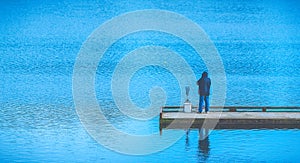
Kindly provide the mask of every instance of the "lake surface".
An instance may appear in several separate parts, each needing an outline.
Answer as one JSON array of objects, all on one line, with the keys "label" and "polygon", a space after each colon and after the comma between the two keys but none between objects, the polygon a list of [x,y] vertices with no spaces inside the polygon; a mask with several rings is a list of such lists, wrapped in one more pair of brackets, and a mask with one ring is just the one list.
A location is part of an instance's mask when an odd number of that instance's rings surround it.
[{"label": "lake surface", "polygon": [[[106,148],[91,137],[81,123],[75,109],[72,86],[73,70],[76,58],[84,42],[101,24],[121,14],[137,10],[149,9],[168,10],[182,15],[199,25],[206,33],[216,47],[222,60],[226,75],[226,92],[225,105],[254,106],[300,106],[300,5],[298,1],[272,0],[254,1],[175,1],[114,1],[39,1],[0,1],[0,78],[0,162],[167,162],[230,162],[234,161],[241,162],[297,162],[300,158],[300,130],[213,130],[207,139],[199,141],[199,130],[175,131],[182,133],[182,137],[168,148],[152,154],[138,156],[119,153]],[[159,133],[159,120],[158,116],[146,121],[135,120],[120,112],[113,96],[111,83],[115,70],[124,57],[133,50],[147,46],[165,47],[177,53],[186,61],[198,79],[207,68],[203,60],[187,42],[173,35],[157,31],[143,31],[127,35],[118,40],[105,52],[98,65],[95,81],[96,98],[105,116],[117,130],[134,135],[146,135]],[[166,105],[182,105],[181,92],[176,76],[170,70],[154,65],[145,65],[131,76],[128,87],[130,100],[138,107],[145,108],[151,105],[149,94],[152,87],[162,87],[166,96]],[[174,65],[173,70],[179,74],[186,73],[175,63],[169,63]],[[217,103],[216,95],[219,91],[213,86],[212,104]],[[128,69],[120,69],[126,79]],[[190,98],[198,99],[194,89]],[[173,131],[163,130],[162,137]],[[197,105],[198,100],[192,100],[193,105]],[[124,78],[118,78],[120,83]]]}]

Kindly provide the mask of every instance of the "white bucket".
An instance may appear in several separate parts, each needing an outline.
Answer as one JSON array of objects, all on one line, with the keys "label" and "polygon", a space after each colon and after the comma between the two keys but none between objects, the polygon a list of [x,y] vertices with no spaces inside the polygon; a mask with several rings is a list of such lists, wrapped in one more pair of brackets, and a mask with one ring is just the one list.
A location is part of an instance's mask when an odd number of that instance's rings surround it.
[{"label": "white bucket", "polygon": [[184,103],[184,107],[183,111],[186,112],[192,112],[192,104],[190,102],[186,102]]}]

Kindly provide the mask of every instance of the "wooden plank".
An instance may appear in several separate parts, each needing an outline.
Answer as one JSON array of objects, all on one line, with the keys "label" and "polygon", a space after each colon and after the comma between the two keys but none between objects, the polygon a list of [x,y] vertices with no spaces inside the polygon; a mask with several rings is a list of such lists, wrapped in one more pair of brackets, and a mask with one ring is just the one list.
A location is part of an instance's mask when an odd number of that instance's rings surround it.
[{"label": "wooden plank", "polygon": [[[239,111],[237,112],[244,111],[249,111],[268,112],[273,112],[271,111],[278,112],[300,112],[300,107],[298,106],[222,106],[211,106],[210,109],[210,111],[214,112],[215,111],[220,111],[227,112],[225,111],[234,112]],[[183,106],[166,106],[162,107],[162,112],[178,111],[182,111]],[[197,111],[197,109],[198,107],[193,106],[192,108],[193,111]]]},{"label": "wooden plank", "polygon": [[164,113],[162,114],[162,118],[181,119],[181,118],[196,119],[203,119],[207,118],[214,119],[220,118],[218,119],[300,119],[300,113],[291,112],[293,113],[287,112],[240,112],[209,112],[208,114],[198,113],[188,113],[180,112],[176,113],[168,112],[169,113]]}]

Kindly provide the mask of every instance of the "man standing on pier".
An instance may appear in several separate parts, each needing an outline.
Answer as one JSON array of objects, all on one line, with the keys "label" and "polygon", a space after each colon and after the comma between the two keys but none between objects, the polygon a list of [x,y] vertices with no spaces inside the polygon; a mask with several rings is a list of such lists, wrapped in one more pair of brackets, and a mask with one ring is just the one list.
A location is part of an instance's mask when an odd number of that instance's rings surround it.
[{"label": "man standing on pier", "polygon": [[200,96],[199,103],[199,105],[198,109],[199,113],[202,113],[203,102],[205,101],[205,113],[208,113],[209,109],[209,98],[211,82],[210,78],[208,78],[208,73],[203,71],[202,76],[197,82],[198,87],[199,86],[198,92]]}]

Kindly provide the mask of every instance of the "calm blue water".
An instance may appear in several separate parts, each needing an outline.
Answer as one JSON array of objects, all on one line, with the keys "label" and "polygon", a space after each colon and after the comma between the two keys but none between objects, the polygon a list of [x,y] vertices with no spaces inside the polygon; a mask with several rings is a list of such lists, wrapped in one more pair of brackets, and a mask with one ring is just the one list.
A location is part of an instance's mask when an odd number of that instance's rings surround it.
[{"label": "calm blue water", "polygon": [[[172,146],[160,152],[142,156],[135,156],[117,153],[106,148],[96,142],[84,129],[76,113],[72,95],[72,74],[77,55],[83,43],[96,28],[106,21],[125,12],[146,9],[159,9],[172,11],[183,15],[202,27],[218,49],[224,65],[227,81],[226,105],[300,106],[300,5],[298,1],[273,0],[253,1],[163,1],[61,1],[20,1],[0,1],[0,154],[0,162],[138,162],[181,162],[185,161],[196,162],[250,162],[297,162],[300,158],[300,130],[214,130],[205,141],[199,141],[198,130],[191,130],[187,136],[183,131],[183,137]],[[109,48],[99,63],[95,84],[97,99],[105,115],[118,130],[133,134],[150,134],[158,132],[159,121],[158,117],[147,121],[137,121],[120,114],[112,96],[110,82],[115,68],[122,58],[131,51],[140,47],[149,45],[166,47],[180,54],[187,61],[198,78],[206,68],[204,63],[190,46],[182,40],[172,35],[155,31],[135,33],[122,38]],[[156,66],[148,66],[139,70],[132,76],[129,88],[130,99],[138,106],[145,107],[150,106],[149,91],[153,86],[161,86],[168,96],[166,105],[180,105],[180,91],[176,77],[166,69]],[[164,129],[162,136],[169,131]],[[181,70],[176,65],[174,69]]]}]

